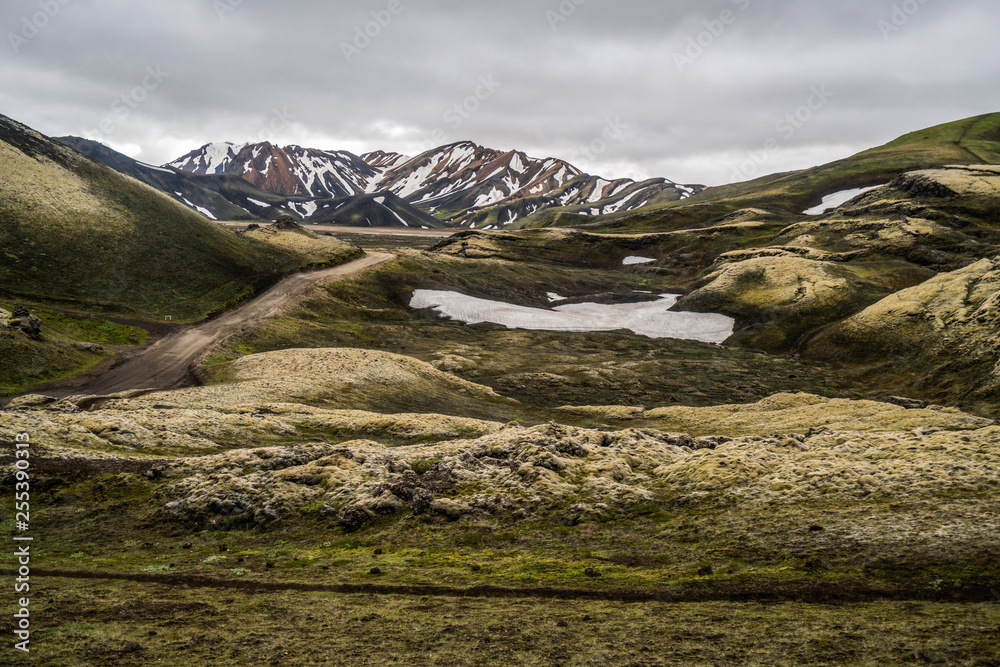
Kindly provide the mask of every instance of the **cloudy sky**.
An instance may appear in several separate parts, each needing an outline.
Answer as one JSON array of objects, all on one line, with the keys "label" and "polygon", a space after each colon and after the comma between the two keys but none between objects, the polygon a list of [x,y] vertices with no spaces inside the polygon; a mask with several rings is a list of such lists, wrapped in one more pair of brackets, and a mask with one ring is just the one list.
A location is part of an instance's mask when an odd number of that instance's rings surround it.
[{"label": "cloudy sky", "polygon": [[162,164],[210,141],[267,141],[359,153],[380,148],[413,155],[434,145],[467,139],[498,149],[521,149],[536,157],[560,157],[600,176],[665,177],[681,182],[716,184],[827,162],[885,142],[909,131],[1000,109],[1000,3],[992,0],[510,0],[499,2],[433,0],[6,0],[0,7],[0,111],[49,135],[75,134],[95,138],[144,161]]}]

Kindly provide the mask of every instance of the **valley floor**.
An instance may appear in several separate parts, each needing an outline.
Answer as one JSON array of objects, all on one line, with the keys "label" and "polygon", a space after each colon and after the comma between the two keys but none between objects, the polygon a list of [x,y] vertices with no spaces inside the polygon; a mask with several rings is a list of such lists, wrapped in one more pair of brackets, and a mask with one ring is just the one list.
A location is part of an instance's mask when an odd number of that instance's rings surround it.
[{"label": "valley floor", "polygon": [[[549,292],[615,304],[637,291],[668,292],[678,287],[671,274],[647,267],[583,269],[559,262],[472,258],[412,249],[405,238],[390,247],[396,258],[365,274],[329,284],[288,309],[235,330],[196,371],[201,386],[108,396],[18,397],[0,413],[0,441],[28,432],[32,441],[32,655],[3,652],[4,664],[545,665],[785,665],[1000,664],[995,632],[1000,616],[1000,552],[995,498],[1000,484],[1000,427],[989,416],[897,397],[906,390],[891,377],[880,384],[851,366],[687,341],[663,341],[627,333],[532,332],[446,321],[408,306],[414,289],[439,289],[546,308]],[[4,449],[0,493],[14,498],[13,453]],[[18,564],[11,548],[0,552],[0,568],[7,576]],[[14,614],[14,599],[0,597],[0,614]],[[14,533],[13,517],[6,512],[0,534]]]}]

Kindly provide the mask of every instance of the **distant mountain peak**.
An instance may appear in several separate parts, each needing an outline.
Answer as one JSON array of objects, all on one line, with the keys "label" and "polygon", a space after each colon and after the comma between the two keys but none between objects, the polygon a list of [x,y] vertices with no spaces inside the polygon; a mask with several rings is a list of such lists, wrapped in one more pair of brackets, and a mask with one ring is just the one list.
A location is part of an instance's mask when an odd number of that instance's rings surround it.
[{"label": "distant mountain peak", "polygon": [[268,142],[253,144],[211,143],[168,164],[172,167],[197,174],[237,176],[269,192],[291,197],[339,198],[386,191],[414,206],[454,225],[475,225],[481,211],[505,206],[497,226],[507,226],[526,216],[548,208],[574,206],[582,215],[629,210],[652,202],[684,198],[700,190],[702,186],[679,186],[665,179],[651,179],[640,184],[628,179],[607,179],[589,175],[564,160],[553,158],[533,158],[523,151],[491,149],[468,139],[430,149],[414,157],[380,150],[357,156],[349,152],[319,150],[292,145],[281,148]]}]

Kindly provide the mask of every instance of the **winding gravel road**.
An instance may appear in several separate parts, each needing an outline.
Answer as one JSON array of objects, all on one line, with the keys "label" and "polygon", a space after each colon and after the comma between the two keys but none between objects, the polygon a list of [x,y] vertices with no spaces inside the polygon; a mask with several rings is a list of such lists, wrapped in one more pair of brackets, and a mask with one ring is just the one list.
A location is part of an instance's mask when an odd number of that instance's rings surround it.
[{"label": "winding gravel road", "polygon": [[257,297],[236,309],[208,322],[171,334],[107,370],[85,376],[38,393],[58,397],[83,394],[104,395],[137,390],[165,390],[185,385],[190,378],[192,367],[196,360],[210,348],[242,327],[277,314],[312,287],[339,280],[350,279],[369,269],[382,265],[393,259],[394,255],[386,253],[371,253],[360,259],[340,266],[318,271],[291,275]]}]

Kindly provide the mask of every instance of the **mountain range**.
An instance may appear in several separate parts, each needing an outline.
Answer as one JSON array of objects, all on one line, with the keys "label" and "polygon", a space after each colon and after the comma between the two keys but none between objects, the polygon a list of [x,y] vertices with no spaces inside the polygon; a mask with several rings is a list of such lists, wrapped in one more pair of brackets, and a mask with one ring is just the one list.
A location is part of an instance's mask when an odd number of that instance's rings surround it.
[{"label": "mountain range", "polygon": [[564,210],[580,215],[602,215],[681,200],[705,190],[701,185],[682,185],[660,178],[637,182],[630,179],[607,179],[587,174],[562,159],[534,159],[520,151],[499,151],[468,142],[449,144],[412,157],[380,150],[359,156],[345,151],[330,151],[294,146],[279,147],[268,142],[252,144],[209,143],[161,167],[142,163],[96,142],[76,137],[62,137],[57,140],[103,163],[151,185],[211,219],[260,221],[288,215],[303,222],[351,226],[517,228],[544,212]]}]

